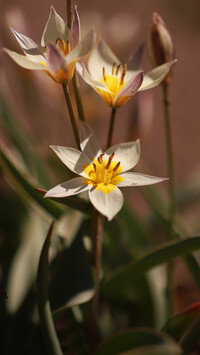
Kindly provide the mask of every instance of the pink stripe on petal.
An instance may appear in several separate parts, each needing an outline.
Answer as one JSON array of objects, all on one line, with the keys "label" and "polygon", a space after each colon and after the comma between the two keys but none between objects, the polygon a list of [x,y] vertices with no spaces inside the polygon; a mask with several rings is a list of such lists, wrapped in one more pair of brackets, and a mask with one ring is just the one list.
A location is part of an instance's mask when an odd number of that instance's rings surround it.
[{"label": "pink stripe on petal", "polygon": [[114,105],[117,104],[117,101],[120,97],[125,96],[133,96],[139,89],[142,84],[144,75],[143,72],[144,71],[140,71],[135,77],[130,79],[124,87],[119,93],[116,97],[114,101]]}]

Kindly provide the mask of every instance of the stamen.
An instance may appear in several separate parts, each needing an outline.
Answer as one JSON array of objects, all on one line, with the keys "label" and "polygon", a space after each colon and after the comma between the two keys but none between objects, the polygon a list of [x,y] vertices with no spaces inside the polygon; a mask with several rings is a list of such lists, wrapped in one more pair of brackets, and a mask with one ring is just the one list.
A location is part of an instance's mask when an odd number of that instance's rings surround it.
[{"label": "stamen", "polygon": [[127,65],[126,64],[123,66],[123,70],[121,76],[120,85],[123,85],[124,81],[124,78],[126,74],[127,69]]},{"label": "stamen", "polygon": [[104,153],[100,155],[97,159],[100,164],[104,163],[103,162],[103,159]]},{"label": "stamen", "polygon": [[105,82],[106,80],[105,68],[103,66],[103,76]]},{"label": "stamen", "polygon": [[94,170],[96,173],[96,165],[97,164],[93,163]]},{"label": "stamen", "polygon": [[121,64],[119,64],[116,69],[116,77],[118,74],[119,70],[121,66]]},{"label": "stamen", "polygon": [[114,75],[114,71],[115,69],[116,63],[113,63],[112,70],[112,75]]},{"label": "stamen", "polygon": [[118,169],[120,165],[120,163],[119,161],[113,169],[113,170],[115,173]]},{"label": "stamen", "polygon": [[114,156],[114,152],[113,152],[108,159],[108,162],[106,166],[105,165],[105,169],[107,169],[108,170],[111,164],[112,160]]},{"label": "stamen", "polygon": [[67,55],[70,51],[70,44],[69,40],[67,40],[66,45],[65,55]]},{"label": "stamen", "polygon": [[58,49],[59,48],[64,52],[66,49],[66,44],[63,39],[59,37],[56,41],[56,45]]}]

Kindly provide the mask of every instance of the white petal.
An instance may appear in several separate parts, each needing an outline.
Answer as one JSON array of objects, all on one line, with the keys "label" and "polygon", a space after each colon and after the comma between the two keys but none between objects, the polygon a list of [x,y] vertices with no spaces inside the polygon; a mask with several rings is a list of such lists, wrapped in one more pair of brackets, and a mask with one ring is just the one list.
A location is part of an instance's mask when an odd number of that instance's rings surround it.
[{"label": "white petal", "polygon": [[60,198],[75,195],[80,193],[84,191],[87,191],[90,187],[89,185],[85,185],[84,182],[85,179],[82,177],[78,177],[76,178],[75,178],[60,184],[47,191],[44,197],[55,197]]},{"label": "white petal", "polygon": [[72,49],[66,57],[67,63],[69,64],[74,61],[76,61],[80,58],[83,57],[89,53],[92,49],[94,45],[96,38],[96,37],[93,27],[78,44]]},{"label": "white petal", "polygon": [[69,30],[65,24],[64,20],[58,15],[53,6],[50,7],[50,12],[49,17],[45,26],[41,41],[41,45],[44,47],[46,45],[48,46],[50,42],[51,42],[55,43],[58,38],[62,38],[65,41],[67,41],[70,35],[70,31]]},{"label": "white petal", "polygon": [[105,84],[100,82],[101,81],[94,80],[90,74],[87,70],[84,64],[82,63],[77,62],[76,64],[76,68],[78,72],[81,76],[85,82],[94,88],[102,90],[106,92],[109,92],[106,85]]},{"label": "white petal", "polygon": [[104,193],[94,188],[92,188],[89,192],[89,197],[91,202],[98,211],[103,215],[107,217],[109,221],[113,219],[118,212],[119,212],[123,205],[124,199],[123,195],[120,190],[116,187],[114,187],[116,188],[112,191],[108,193]]},{"label": "white petal", "polygon": [[159,66],[154,69],[145,75],[144,74],[144,79],[142,84],[139,90],[140,91],[146,90],[154,87],[160,84],[161,83],[168,73],[171,67],[176,61],[177,60],[170,62],[169,62]]},{"label": "white petal", "polygon": [[124,87],[119,93],[116,97],[114,101],[114,105],[118,106],[117,105],[117,101],[120,97],[125,96],[130,96],[130,97],[134,95],[139,89],[142,84],[143,80],[143,73],[142,71],[128,81]]},{"label": "white petal", "polygon": [[36,62],[41,63],[39,62],[44,62],[44,59],[42,49],[40,50],[37,44],[31,39],[27,36],[17,31],[13,28],[10,28],[19,44],[22,49],[24,53]]},{"label": "white petal", "polygon": [[36,62],[28,57],[17,53],[8,49],[5,49],[4,47],[4,51],[19,65],[24,68],[34,70],[45,70],[45,66]]},{"label": "white petal", "polygon": [[88,61],[88,69],[90,73],[95,80],[99,80],[102,76],[103,70],[103,68],[105,68],[105,72],[110,75],[112,75],[112,67],[115,62],[118,66],[120,63],[119,59],[114,54],[106,43],[106,42],[101,39],[96,47],[91,54]]},{"label": "white petal", "polygon": [[135,186],[142,186],[155,184],[169,179],[164,178],[147,175],[139,173],[131,172],[127,172],[119,175],[125,179],[117,184],[118,187]]},{"label": "white petal", "polygon": [[92,129],[84,122],[80,120],[79,125],[80,143],[81,149],[83,152],[88,158],[91,162],[95,157],[97,158],[101,153],[102,155],[102,151],[94,133]]},{"label": "white petal", "polygon": [[138,162],[140,157],[140,144],[139,140],[134,141],[136,142],[132,142],[122,143],[109,148],[105,153],[105,155],[104,159],[106,160],[108,155],[109,156],[114,152],[115,154],[113,160],[113,161],[120,162],[122,167],[122,172],[132,169]]},{"label": "white petal", "polygon": [[81,152],[73,148],[64,147],[60,146],[50,146],[54,151],[63,163],[72,171],[82,176],[88,177],[87,176],[84,172],[84,166],[87,166],[85,165],[90,164],[90,160]]},{"label": "white petal", "polygon": [[77,6],[75,4],[75,9],[73,15],[71,29],[73,41],[73,46],[77,45],[80,41],[81,37],[80,20],[79,15],[77,10]]}]

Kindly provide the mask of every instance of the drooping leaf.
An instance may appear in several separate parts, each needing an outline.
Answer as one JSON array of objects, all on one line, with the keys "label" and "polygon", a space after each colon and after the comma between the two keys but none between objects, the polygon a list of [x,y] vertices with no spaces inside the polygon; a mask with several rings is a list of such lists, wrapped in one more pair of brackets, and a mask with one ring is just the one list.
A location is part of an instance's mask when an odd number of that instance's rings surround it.
[{"label": "drooping leaf", "polygon": [[117,290],[124,287],[124,285],[130,284],[131,285],[133,281],[155,266],[156,266],[169,261],[176,257],[185,255],[194,251],[200,248],[200,237],[193,237],[178,241],[169,242],[163,245],[158,247],[152,251],[136,262],[132,262],[113,274],[102,286],[101,290],[102,296],[113,293],[113,296]]},{"label": "drooping leaf", "polygon": [[[1,148],[0,151],[0,166],[4,172],[4,173],[9,180],[23,199],[25,199],[30,205],[31,201],[38,204],[43,208],[56,219],[62,215],[63,211],[60,207],[57,206],[54,202],[49,199],[45,199],[38,191],[36,191],[35,186],[29,180],[23,175],[17,167],[5,153]],[[75,204],[75,208],[82,212],[83,204],[80,203],[80,208],[76,199]],[[70,198],[69,203],[69,208],[74,204]],[[68,203],[66,198],[66,200],[66,206]]]},{"label": "drooping leaf", "polygon": [[197,302],[191,305],[182,312],[168,319],[168,320],[162,329],[163,331],[172,336],[175,340],[179,341],[182,336],[189,326],[190,326],[192,322],[200,316],[200,302]]},{"label": "drooping leaf", "polygon": [[[169,346],[175,352],[170,353],[170,355],[176,355],[181,354],[181,350],[179,346],[175,343],[173,339],[168,336],[164,333],[159,332],[149,328],[136,328],[134,329],[130,329],[116,334],[102,342],[95,351],[95,355],[103,355],[107,354],[111,355],[122,354],[132,354],[136,355],[138,350],[138,354],[148,354],[154,354],[153,350],[157,351],[156,350],[157,345],[159,350],[164,346]],[[163,355],[166,353],[162,353],[155,352],[156,355]],[[149,348],[152,352],[148,352]],[[142,353],[141,349],[145,351]],[[169,355],[169,351],[166,355]]]}]

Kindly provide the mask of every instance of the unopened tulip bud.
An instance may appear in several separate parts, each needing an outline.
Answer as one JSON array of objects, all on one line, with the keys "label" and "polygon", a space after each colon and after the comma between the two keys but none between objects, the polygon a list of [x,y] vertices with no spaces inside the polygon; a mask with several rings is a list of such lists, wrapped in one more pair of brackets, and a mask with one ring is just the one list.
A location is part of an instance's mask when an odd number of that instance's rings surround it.
[{"label": "unopened tulip bud", "polygon": [[[156,13],[154,13],[152,18],[153,22],[150,32],[148,40],[148,47],[151,60],[154,67],[158,66],[165,63],[170,62],[174,60],[174,50],[172,40],[169,32],[164,22],[160,16]],[[169,83],[170,82],[172,77],[172,74],[171,69],[170,71],[166,77],[163,82],[165,83]]]}]

